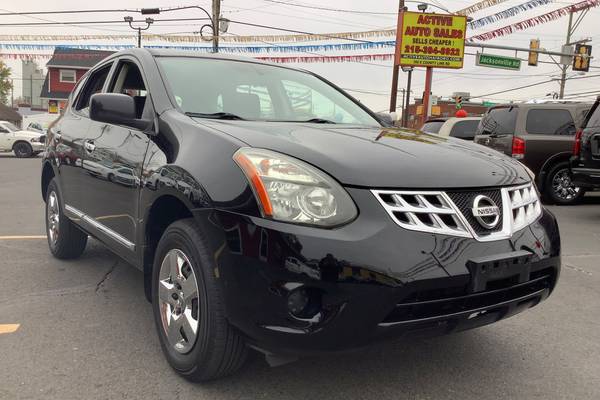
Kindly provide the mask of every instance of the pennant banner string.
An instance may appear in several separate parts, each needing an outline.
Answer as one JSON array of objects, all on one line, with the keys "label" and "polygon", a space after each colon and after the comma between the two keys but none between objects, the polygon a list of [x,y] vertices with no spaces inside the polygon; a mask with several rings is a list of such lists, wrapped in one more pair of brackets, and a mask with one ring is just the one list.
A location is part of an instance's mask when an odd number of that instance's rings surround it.
[{"label": "pennant banner string", "polygon": [[[252,46],[220,46],[219,51],[226,53],[282,53],[305,52],[336,51],[350,51],[368,49],[389,48],[395,46],[395,40],[383,41],[360,43],[317,44],[303,45]],[[32,44],[0,43],[0,49],[15,51],[21,50],[30,51],[42,51],[46,50],[50,51],[56,48],[71,49],[116,50],[134,48],[134,45],[109,44]],[[159,49],[174,49],[190,51],[212,52],[212,46],[188,46],[166,45],[149,45],[144,48]]]},{"label": "pennant banner string", "polygon": [[460,15],[469,15],[477,12],[486,8],[488,8],[507,1],[508,0],[483,0],[468,7],[457,11],[456,10],[455,14]]},{"label": "pennant banner string", "polygon": [[524,3],[511,7],[507,9],[485,17],[480,18],[468,23],[468,28],[473,29],[477,29],[492,23],[515,16],[523,12],[525,12],[537,7],[548,4],[554,2],[554,0],[531,0]]},{"label": "pennant banner string", "polygon": [[[254,35],[244,36],[238,35],[222,36],[218,39],[222,42],[242,43],[263,42],[295,42],[318,41],[336,39],[360,39],[380,37],[395,37],[396,29],[378,30],[316,34],[296,34],[274,35]],[[76,41],[99,40],[131,40],[132,42],[136,39],[135,35],[5,35],[0,35],[0,42],[17,41],[31,41],[35,42],[44,41]],[[142,34],[143,41],[151,41],[199,43],[203,41],[199,35],[180,35]]]},{"label": "pennant banner string", "polygon": [[470,37],[466,40],[471,41],[485,41],[511,34],[516,31],[526,30],[527,29],[535,26],[553,21],[569,14],[582,11],[600,5],[600,0],[585,0],[574,4],[522,21],[500,28],[481,34]]},{"label": "pennant banner string", "polygon": [[[394,58],[394,54],[372,54],[350,55],[316,56],[286,56],[282,57],[262,56],[257,56],[253,58],[265,61],[277,63],[329,63],[352,62],[375,61],[389,61]],[[25,60],[43,58],[48,59],[54,56],[52,54],[32,53],[0,53],[0,57],[3,57],[11,59],[20,59]],[[77,54],[64,54],[64,56],[68,56],[68,58],[80,58],[97,57],[97,55]]]}]

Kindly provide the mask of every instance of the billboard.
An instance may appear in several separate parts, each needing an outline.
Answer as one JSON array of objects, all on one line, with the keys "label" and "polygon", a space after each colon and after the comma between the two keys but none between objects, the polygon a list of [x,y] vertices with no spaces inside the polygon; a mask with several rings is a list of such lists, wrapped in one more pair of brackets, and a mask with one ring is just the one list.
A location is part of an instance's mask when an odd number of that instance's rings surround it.
[{"label": "billboard", "polygon": [[400,40],[396,64],[404,66],[447,68],[463,68],[466,28],[467,20],[465,16],[442,14],[411,12],[403,12],[402,19]]}]

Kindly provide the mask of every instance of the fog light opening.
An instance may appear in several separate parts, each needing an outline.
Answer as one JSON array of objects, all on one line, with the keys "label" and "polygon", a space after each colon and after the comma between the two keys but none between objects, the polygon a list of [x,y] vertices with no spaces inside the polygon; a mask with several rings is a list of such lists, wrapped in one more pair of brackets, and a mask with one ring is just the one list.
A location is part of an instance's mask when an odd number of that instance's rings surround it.
[{"label": "fog light opening", "polygon": [[289,313],[295,318],[304,319],[310,319],[316,316],[321,310],[322,305],[321,300],[322,296],[319,289],[301,287],[290,292],[287,299],[287,305]]}]

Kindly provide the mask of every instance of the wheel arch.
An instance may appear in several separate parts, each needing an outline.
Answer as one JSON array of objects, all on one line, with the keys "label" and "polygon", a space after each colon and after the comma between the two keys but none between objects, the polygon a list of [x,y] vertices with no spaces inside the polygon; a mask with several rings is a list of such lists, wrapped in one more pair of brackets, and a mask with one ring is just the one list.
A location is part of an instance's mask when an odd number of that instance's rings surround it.
[{"label": "wheel arch", "polygon": [[568,162],[570,157],[572,153],[570,152],[560,152],[562,153],[557,153],[548,158],[541,167],[538,179],[538,187],[541,193],[545,188],[547,175],[552,168],[557,164],[561,162]]},{"label": "wheel arch", "polygon": [[179,197],[173,194],[163,194],[155,199],[149,208],[144,218],[144,225],[143,229],[144,235],[144,244],[143,248],[142,261],[144,277],[144,289],[147,300],[151,302],[151,289],[152,285],[151,280],[154,261],[155,249],[166,228],[174,222],[182,219],[194,217],[190,205]]},{"label": "wheel arch", "polygon": [[47,190],[49,185],[51,181],[56,175],[52,166],[48,161],[43,164],[41,178],[41,191],[42,197],[44,201],[46,200]]}]

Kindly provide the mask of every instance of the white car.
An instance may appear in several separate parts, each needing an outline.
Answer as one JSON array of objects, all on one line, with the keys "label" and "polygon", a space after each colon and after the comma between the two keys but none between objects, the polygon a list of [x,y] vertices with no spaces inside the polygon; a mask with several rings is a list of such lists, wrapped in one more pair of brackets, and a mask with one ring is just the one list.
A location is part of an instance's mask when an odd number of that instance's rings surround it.
[{"label": "white car", "polygon": [[0,152],[14,152],[15,156],[21,158],[32,157],[37,155],[44,151],[45,147],[45,135],[41,135],[40,132],[21,130],[11,123],[6,121],[0,121]]},{"label": "white car", "polygon": [[476,130],[481,119],[481,117],[464,117],[460,118],[456,117],[448,117],[446,118],[433,118],[428,120],[421,128],[422,131],[448,137],[453,137],[471,141],[474,139]]}]

